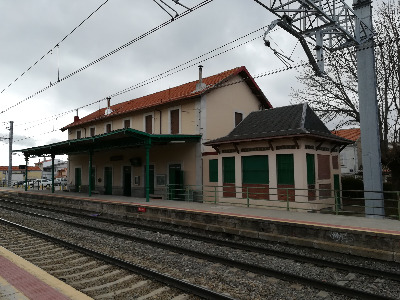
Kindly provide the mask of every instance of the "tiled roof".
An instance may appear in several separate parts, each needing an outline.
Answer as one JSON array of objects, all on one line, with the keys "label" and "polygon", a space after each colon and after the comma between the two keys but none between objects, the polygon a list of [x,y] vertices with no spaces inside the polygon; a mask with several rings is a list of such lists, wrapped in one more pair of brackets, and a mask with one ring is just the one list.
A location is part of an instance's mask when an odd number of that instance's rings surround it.
[{"label": "tiled roof", "polygon": [[360,128],[350,128],[352,129],[347,129],[335,130],[331,131],[332,133],[340,137],[348,139],[353,141],[357,141],[360,138],[361,134]]},{"label": "tiled roof", "polygon": [[241,76],[248,85],[252,91],[258,98],[265,108],[270,108],[272,107],[268,100],[244,66],[242,66],[208,77],[202,79],[202,82],[206,84],[206,88],[196,92],[196,86],[198,80],[194,81],[175,87],[135,99],[113,105],[111,107],[112,113],[105,115],[106,108],[100,109],[60,129],[63,130],[62,131],[88,123],[102,119],[111,118],[115,116],[124,114],[156,106],[163,104],[185,99],[188,99],[199,96],[210,91],[218,85],[224,82],[228,79],[236,75]]},{"label": "tiled roof", "polygon": [[[42,170],[38,167],[28,166],[28,171],[40,171]],[[0,166],[0,171],[8,171],[8,166]],[[15,171],[20,171],[19,166],[12,166],[12,170]]]},{"label": "tiled roof", "polygon": [[349,140],[333,135],[307,104],[297,104],[283,107],[253,112],[246,117],[243,121],[226,136],[205,143],[205,145],[210,145],[234,142],[244,141],[265,139],[304,135],[315,136],[337,141],[346,144],[351,144]]}]

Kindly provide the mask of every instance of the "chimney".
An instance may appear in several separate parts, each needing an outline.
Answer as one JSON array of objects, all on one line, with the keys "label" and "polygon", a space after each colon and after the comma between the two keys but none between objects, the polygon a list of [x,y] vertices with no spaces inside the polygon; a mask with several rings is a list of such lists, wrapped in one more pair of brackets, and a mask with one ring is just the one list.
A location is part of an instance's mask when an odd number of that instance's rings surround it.
[{"label": "chimney", "polygon": [[107,97],[106,100],[107,98],[107,107],[105,111],[105,115],[108,115],[112,113],[112,111],[110,107],[110,103],[111,97]]},{"label": "chimney", "polygon": [[196,88],[195,92],[203,90],[206,86],[206,84],[202,82],[202,70],[203,66],[201,65],[199,65],[199,80],[197,84],[196,83]]},{"label": "chimney", "polygon": [[79,121],[80,117],[79,119],[78,110],[77,108],[76,110],[76,116],[74,116],[74,122],[75,122]]}]

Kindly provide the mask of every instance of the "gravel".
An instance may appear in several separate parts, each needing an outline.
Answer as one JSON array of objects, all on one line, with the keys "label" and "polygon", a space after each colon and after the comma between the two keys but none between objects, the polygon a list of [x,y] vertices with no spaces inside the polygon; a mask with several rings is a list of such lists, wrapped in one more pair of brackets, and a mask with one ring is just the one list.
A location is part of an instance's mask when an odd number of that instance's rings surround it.
[{"label": "gravel", "polygon": [[[318,290],[302,285],[229,267],[219,264],[183,255],[147,245],[124,240],[81,229],[77,229],[59,222],[25,215],[0,209],[0,216],[24,225],[76,243],[84,247],[96,249],[98,251],[180,278],[216,291],[223,292],[237,299],[350,299],[350,298]],[[100,225],[96,221],[79,219],[88,225],[97,226],[104,226],[108,229],[126,233],[143,238],[164,242],[177,246],[198,250],[210,254],[297,274],[301,276],[317,279],[321,279],[334,283],[339,283],[345,286],[367,290],[374,293],[378,291],[383,294],[395,298],[400,298],[400,282],[393,281],[340,271],[334,269],[317,267],[311,264],[306,264],[257,253],[252,253],[161,233],[110,225]],[[289,247],[285,245],[251,241],[252,244],[280,251],[303,253],[319,258],[326,256],[325,252],[315,251],[311,254],[309,249]],[[328,258],[332,260],[341,260],[371,267],[396,269],[396,264],[376,261],[369,259],[347,258],[342,254]],[[62,219],[78,221],[78,218],[62,215]],[[131,282],[121,283],[120,288],[128,287]]]}]

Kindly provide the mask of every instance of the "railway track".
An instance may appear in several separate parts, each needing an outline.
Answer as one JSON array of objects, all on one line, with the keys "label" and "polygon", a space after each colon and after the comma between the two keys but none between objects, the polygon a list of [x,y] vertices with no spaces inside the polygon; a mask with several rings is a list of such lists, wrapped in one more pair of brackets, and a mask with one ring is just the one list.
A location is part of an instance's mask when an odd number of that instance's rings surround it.
[{"label": "railway track", "polygon": [[40,267],[54,276],[66,282],[75,288],[95,299],[151,299],[155,298],[179,300],[190,299],[234,299],[231,297],[218,293],[171,276],[124,261],[118,258],[113,257],[46,234],[10,221],[0,218],[1,245],[11,251]]},{"label": "railway track", "polygon": [[[338,256],[336,252],[323,251],[319,250],[325,258],[323,259],[313,256],[271,249],[261,246],[253,245],[250,243],[246,243],[206,236],[191,233],[187,230],[183,231],[172,230],[161,226],[152,226],[125,221],[103,218],[97,214],[89,214],[74,212],[67,212],[38,205],[34,205],[7,200],[3,202],[22,207],[27,207],[40,210],[37,215],[41,217],[60,221],[92,230],[102,230],[97,227],[62,219],[65,215],[74,216],[81,219],[90,220],[102,224],[106,224],[107,227],[112,224],[129,228],[135,228],[148,231],[195,240],[226,247],[257,253],[264,254],[311,264],[368,275],[377,276],[400,281],[400,264],[396,263],[385,263],[388,265],[392,265],[391,270],[381,270],[364,265],[357,265],[328,259],[331,255]],[[168,244],[155,243],[150,240],[132,236],[122,235],[122,237],[134,239],[139,242],[153,244],[158,247],[164,247],[172,251],[185,251],[185,249],[176,249],[172,247],[169,248]],[[59,217],[52,217],[48,215],[41,214],[41,212],[46,213],[50,211],[59,215]],[[18,209],[0,205],[0,207],[11,209],[18,212]],[[345,257],[359,259],[359,257],[348,254]],[[21,210],[21,212],[36,215],[31,211]],[[306,252],[314,249],[304,247]],[[108,234],[114,234],[114,232],[109,232]],[[342,257],[343,253],[338,255]],[[107,234],[107,230],[103,232]]]},{"label": "railway track", "polygon": [[[61,222],[67,225],[77,227],[83,230],[94,231],[101,234],[116,237],[120,239],[129,240],[145,244],[149,244],[154,247],[162,248],[171,251],[189,256],[194,257],[235,268],[266,276],[277,278],[281,280],[295,282],[304,285],[338,294],[345,295],[349,297],[356,297],[362,299],[397,299],[389,295],[381,295],[374,293],[364,291],[362,287],[357,289],[345,286],[348,282],[355,281],[358,275],[353,273],[356,269],[358,273],[367,274],[374,277],[376,282],[378,276],[380,280],[399,280],[400,275],[398,273],[379,271],[368,268],[356,267],[355,269],[348,265],[330,262],[327,263],[321,260],[312,262],[313,259],[307,258],[301,262],[311,263],[325,267],[346,270],[347,272],[342,278],[334,283],[323,280],[317,280],[292,273],[267,267],[234,260],[227,258],[185,248],[175,246],[165,243],[133,236],[129,234],[121,233],[83,224],[79,224],[75,222],[43,215],[35,215],[39,218],[53,218],[53,221]],[[266,249],[261,249],[258,247],[247,247],[245,251],[261,251],[265,252]],[[285,254],[285,259],[289,258],[290,254]],[[300,261],[299,256],[294,260]],[[20,211],[20,213],[28,213],[25,211]]]}]

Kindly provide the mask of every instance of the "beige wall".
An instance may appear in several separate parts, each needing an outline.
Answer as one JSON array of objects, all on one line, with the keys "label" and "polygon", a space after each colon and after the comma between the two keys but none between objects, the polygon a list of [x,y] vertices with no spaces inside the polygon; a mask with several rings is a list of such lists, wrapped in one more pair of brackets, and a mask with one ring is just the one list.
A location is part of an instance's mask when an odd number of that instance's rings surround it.
[{"label": "beige wall", "polygon": [[[95,168],[96,188],[101,190],[104,186],[104,167],[112,167],[113,181],[113,187],[118,195],[118,191],[122,192],[123,170],[123,166],[130,166],[132,179],[131,184],[132,188],[144,188],[144,173],[146,160],[144,148],[130,148],[124,149],[94,153],[91,165]],[[150,164],[154,166],[154,171],[155,175],[166,175],[166,183],[169,183],[169,164],[181,164],[185,179],[185,185],[196,185],[196,179],[195,173],[196,169],[196,143],[183,144],[153,145],[150,151]],[[70,155],[69,161],[70,175],[69,182],[72,187],[75,185],[75,168],[81,168],[82,172],[82,186],[89,186],[89,155]],[[141,166],[131,166],[130,158],[141,158]],[[140,184],[135,186],[134,182],[134,176],[140,176]],[[110,160],[114,157],[120,157],[122,160],[114,161]],[[166,188],[164,187],[158,187],[155,183],[155,188]]]},{"label": "beige wall", "polygon": [[[242,78],[239,76],[235,76],[227,82],[227,86],[222,88],[218,88],[205,96],[206,108],[206,132],[203,137],[203,142],[225,136],[231,132],[234,128],[235,123],[235,112],[243,113],[243,119],[252,112],[260,109],[260,103],[245,82],[242,82]],[[211,147],[205,147],[204,152],[214,151]],[[234,83],[239,81],[240,83],[229,85],[230,83]]]},{"label": "beige wall", "polygon": [[82,137],[90,137],[90,128],[95,127],[95,134],[97,135],[105,133],[106,124],[111,123],[112,130],[122,129],[124,125],[124,120],[130,120],[131,126],[130,128],[141,131],[145,131],[144,122],[144,117],[149,114],[153,115],[153,134],[170,134],[170,109],[180,109],[180,126],[182,134],[199,134],[198,127],[196,124],[196,119],[199,113],[195,106],[196,100],[192,100],[187,100],[176,103],[176,101],[170,105],[165,105],[155,108],[157,109],[143,110],[137,112],[133,112],[123,116],[105,121],[104,119],[98,123],[89,125],[81,128],[76,128],[69,130],[68,139],[76,139],[76,131],[81,130]]}]

